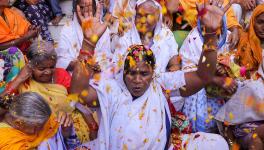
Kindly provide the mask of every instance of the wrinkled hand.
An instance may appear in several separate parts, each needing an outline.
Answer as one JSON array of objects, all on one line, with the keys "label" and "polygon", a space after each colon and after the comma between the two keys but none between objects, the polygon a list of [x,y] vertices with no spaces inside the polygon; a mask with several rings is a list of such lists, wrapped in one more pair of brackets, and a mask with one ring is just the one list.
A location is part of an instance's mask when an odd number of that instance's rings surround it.
[{"label": "wrinkled hand", "polygon": [[171,16],[165,15],[163,19],[164,24],[168,26],[168,28],[172,29],[173,25],[173,18]]},{"label": "wrinkled hand", "polygon": [[237,88],[237,82],[231,78],[227,77],[215,77],[213,81],[214,81],[215,84],[222,88],[230,94],[234,94],[236,92]]},{"label": "wrinkled hand", "polygon": [[33,26],[30,26],[28,31],[24,36],[28,41],[29,39],[37,37],[40,31],[40,27],[39,27],[32,25]]},{"label": "wrinkled hand", "polygon": [[30,5],[36,5],[38,2],[39,4],[39,0],[26,0],[26,2]]},{"label": "wrinkled hand", "polygon": [[100,38],[106,29],[107,28],[107,24],[106,22],[102,23],[101,24],[100,19],[102,8],[102,4],[100,3],[97,4],[96,12],[95,16],[93,16],[92,1],[93,0],[86,0],[88,1],[86,2],[82,9],[78,4],[77,7],[77,14],[80,19],[83,29],[83,31],[84,37],[94,44],[96,44],[98,39]]},{"label": "wrinkled hand", "polygon": [[206,31],[213,32],[214,32],[221,27],[222,23],[222,19],[225,13],[230,7],[232,4],[230,3],[223,8],[222,9],[223,2],[222,0],[220,1],[216,1],[218,0],[212,1],[207,1],[207,2],[203,4],[197,4],[196,2],[197,7],[198,15],[199,16],[201,17],[201,21],[204,26],[205,26],[206,30]]},{"label": "wrinkled hand", "polygon": [[239,32],[240,31],[236,28],[234,28],[228,39],[228,43],[230,44],[229,47],[231,50],[235,49],[237,46],[239,42],[240,37]]},{"label": "wrinkled hand", "polygon": [[223,57],[219,57],[218,60],[219,64],[221,64],[225,66],[230,67],[230,65],[231,61],[229,56],[221,56]]},{"label": "wrinkled hand", "polygon": [[32,66],[29,62],[29,64],[26,64],[19,73],[18,77],[16,78],[22,81],[20,82],[23,82],[30,78],[32,75]]},{"label": "wrinkled hand", "polygon": [[57,119],[58,120],[56,121],[60,123],[62,127],[67,128],[67,127],[71,127],[73,123],[72,119],[71,114],[63,112],[59,112]]},{"label": "wrinkled hand", "polygon": [[256,0],[243,0],[242,4],[241,2],[242,7],[246,9],[247,10],[254,10],[254,9],[256,6]]},{"label": "wrinkled hand", "polygon": [[226,71],[224,66],[220,64],[217,64],[216,67],[216,73],[221,76],[225,76],[227,73],[227,71]]}]

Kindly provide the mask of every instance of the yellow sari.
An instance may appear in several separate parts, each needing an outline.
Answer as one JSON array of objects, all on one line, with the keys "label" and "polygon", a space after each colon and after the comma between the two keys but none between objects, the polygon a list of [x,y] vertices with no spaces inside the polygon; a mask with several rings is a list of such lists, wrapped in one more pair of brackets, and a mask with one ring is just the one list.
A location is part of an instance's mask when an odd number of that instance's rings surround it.
[{"label": "yellow sari", "polygon": [[32,149],[37,147],[44,141],[52,137],[57,133],[59,125],[55,120],[55,116],[53,115],[52,114],[50,118],[38,135],[27,135],[20,131],[13,128],[7,124],[5,123],[0,123],[0,149],[3,150],[25,150]]},{"label": "yellow sari", "polygon": [[[180,0],[180,2],[184,10],[184,16],[183,16],[188,22],[192,27],[196,27],[197,23],[197,15],[198,13],[196,9],[196,2],[201,3],[205,0]],[[232,8],[231,8],[226,12],[227,20],[227,25],[228,29],[232,28],[233,27],[240,27],[240,25],[237,20],[235,16],[234,12]],[[229,2],[229,0],[224,0],[224,6],[226,6]]]},{"label": "yellow sari", "polygon": [[47,102],[51,108],[53,113],[54,112],[57,116],[60,111],[68,113],[71,113],[73,118],[74,126],[76,133],[79,139],[82,143],[89,141],[89,128],[81,114],[78,110],[74,110],[75,108],[70,105],[71,101],[67,98],[68,94],[67,90],[64,86],[57,84],[46,84],[37,82],[33,80],[28,81],[30,82],[25,82],[24,84],[19,87],[19,93],[29,92],[27,91],[35,92],[41,95]]}]

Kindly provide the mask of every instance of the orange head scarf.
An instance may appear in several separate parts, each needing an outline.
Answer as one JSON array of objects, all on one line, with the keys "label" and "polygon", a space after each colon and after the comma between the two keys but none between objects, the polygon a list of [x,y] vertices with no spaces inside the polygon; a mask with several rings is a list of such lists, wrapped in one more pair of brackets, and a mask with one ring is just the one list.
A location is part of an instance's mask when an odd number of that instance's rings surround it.
[{"label": "orange head scarf", "polygon": [[38,147],[43,141],[48,139],[52,137],[57,133],[59,125],[57,121],[56,122],[55,117],[56,116],[52,115],[51,116],[47,122],[44,127],[38,135],[27,135],[24,133],[20,131],[10,127],[6,127],[0,128],[0,149],[3,150],[26,150]]},{"label": "orange head scarf", "polygon": [[254,71],[252,70],[257,70],[259,65],[262,61],[262,53],[261,42],[259,38],[257,36],[255,32],[254,27],[256,17],[263,13],[264,13],[264,4],[261,4],[256,7],[251,17],[249,31],[247,32],[243,32],[242,30],[241,37],[238,47],[237,55],[239,59],[239,62],[241,66],[245,66],[248,70]]}]

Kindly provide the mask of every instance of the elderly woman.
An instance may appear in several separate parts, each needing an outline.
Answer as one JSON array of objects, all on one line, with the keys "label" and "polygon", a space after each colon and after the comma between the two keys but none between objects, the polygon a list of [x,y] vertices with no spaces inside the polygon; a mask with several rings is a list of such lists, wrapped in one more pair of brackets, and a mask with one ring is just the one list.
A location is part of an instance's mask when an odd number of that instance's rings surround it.
[{"label": "elderly woman", "polygon": [[[83,99],[90,106],[100,105],[101,115],[98,137],[96,145],[98,149],[140,149],[160,149],[169,148],[169,144],[171,124],[171,117],[165,97],[162,91],[162,87],[168,90],[175,90],[180,88],[181,95],[186,96],[190,95],[196,92],[212,79],[215,69],[216,57],[216,53],[215,49],[217,37],[215,34],[209,34],[208,32],[213,33],[219,28],[224,12],[216,6],[212,5],[206,5],[207,13],[201,18],[206,28],[205,39],[205,48],[201,56],[207,59],[200,59],[199,68],[196,72],[186,73],[179,71],[156,74],[155,71],[156,61],[155,52],[143,45],[138,45],[130,46],[127,53],[122,60],[120,69],[114,79],[104,79],[98,80],[98,74],[94,73],[89,60],[87,60],[88,68],[84,65],[77,65],[72,81],[79,81],[78,84],[73,85],[72,92],[77,93],[82,93],[82,91],[88,91],[87,95],[79,94],[79,98]],[[182,148],[192,149],[197,148],[205,149],[209,147],[215,149],[227,149],[227,144],[218,136],[201,133],[202,134],[182,135]],[[99,37],[102,35],[106,27],[105,24],[101,24],[98,19],[100,12],[98,9],[95,17],[93,17],[90,9],[88,9],[89,18],[81,17],[83,23],[87,19],[94,25],[89,28],[84,29],[84,39],[82,48],[90,51],[93,49],[90,37],[95,34]],[[95,77],[89,83],[87,82],[91,77]],[[154,3],[151,1],[146,4]],[[200,12],[203,8],[199,7]],[[211,142],[206,143],[207,139]],[[227,6],[224,10],[228,10]],[[202,145],[201,139],[204,143]]]},{"label": "elderly woman", "polygon": [[8,0],[4,0],[0,1],[0,50],[6,50],[7,48],[15,46],[20,48],[24,52],[29,45],[28,41],[33,38],[34,38],[38,35],[38,31],[39,29],[34,26],[31,26],[29,22],[26,20],[18,13],[14,9],[10,8],[10,5]]},{"label": "elderly woman", "polygon": [[49,106],[42,96],[36,93],[32,92],[26,92],[14,98],[8,107],[8,111],[5,115],[4,120],[0,122],[0,150],[16,150],[37,149],[42,150],[46,149],[55,150],[65,150],[66,148],[64,143],[63,138],[67,138],[68,132],[71,131],[67,128],[71,128],[72,121],[68,118],[66,118],[61,129],[59,126],[59,124],[56,120]]},{"label": "elderly woman", "polygon": [[[80,144],[80,142],[86,142],[92,139],[96,138],[97,128],[97,124],[93,118],[91,113],[83,112],[77,106],[75,110],[75,103],[80,101],[72,101],[74,95],[69,95],[65,86],[62,85],[65,83],[56,84],[56,76],[55,71],[54,73],[57,58],[56,54],[51,43],[41,41],[39,42],[33,43],[31,47],[27,56],[29,60],[29,64],[24,67],[19,74],[13,81],[8,84],[6,90],[0,95],[4,95],[12,93],[17,90],[19,94],[22,93],[31,91],[36,92],[42,96],[50,106],[53,112],[59,119],[63,118],[67,115],[72,114],[73,119],[74,123],[74,128],[78,137],[76,145]],[[87,125],[86,123],[88,119],[89,120]],[[69,85],[70,83],[65,82]],[[85,116],[82,114],[87,114]]]},{"label": "elderly woman", "polygon": [[[98,32],[105,33],[101,36],[95,35],[91,36],[92,38],[92,45],[95,51],[90,53],[95,53],[97,61],[98,61],[102,69],[103,70],[108,69],[111,63],[117,64],[121,57],[125,54],[125,50],[132,44],[143,44],[152,48],[155,54],[158,63],[157,71],[165,72],[170,61],[171,66],[177,66],[176,61],[177,63],[177,51],[178,47],[173,35],[171,31],[167,28],[162,25],[162,19],[161,6],[154,0],[147,1],[143,0],[137,2],[137,14],[133,18],[133,22],[123,36],[115,34],[114,35],[110,34],[108,27],[105,32],[100,30],[98,27]],[[79,9],[76,10],[78,15],[75,22],[69,26],[65,27],[59,43],[59,48],[57,49],[58,59],[57,67],[62,68],[72,68],[72,66],[84,49],[81,49],[83,35],[80,24],[81,24],[83,28],[90,27],[89,23],[81,23],[80,18],[84,13],[83,11],[93,2],[89,0],[80,0],[78,4]],[[101,9],[101,5],[97,4],[97,9]],[[109,62],[101,63],[107,59]],[[113,58],[112,62],[109,61]],[[163,55],[160,55],[162,51]],[[98,19],[101,20],[100,16]],[[75,26],[77,28],[72,28]],[[99,40],[97,43],[97,38]],[[112,38],[110,39],[110,35]],[[95,41],[97,44],[95,45]],[[67,45],[66,47],[63,45]]]}]

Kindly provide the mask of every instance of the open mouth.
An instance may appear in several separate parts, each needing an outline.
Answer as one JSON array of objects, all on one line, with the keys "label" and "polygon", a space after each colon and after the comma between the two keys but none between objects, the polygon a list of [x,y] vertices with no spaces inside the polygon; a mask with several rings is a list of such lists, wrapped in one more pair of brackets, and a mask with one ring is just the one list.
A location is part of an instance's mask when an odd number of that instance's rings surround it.
[{"label": "open mouth", "polygon": [[141,87],[134,87],[133,90],[135,92],[140,92],[141,91]]}]

